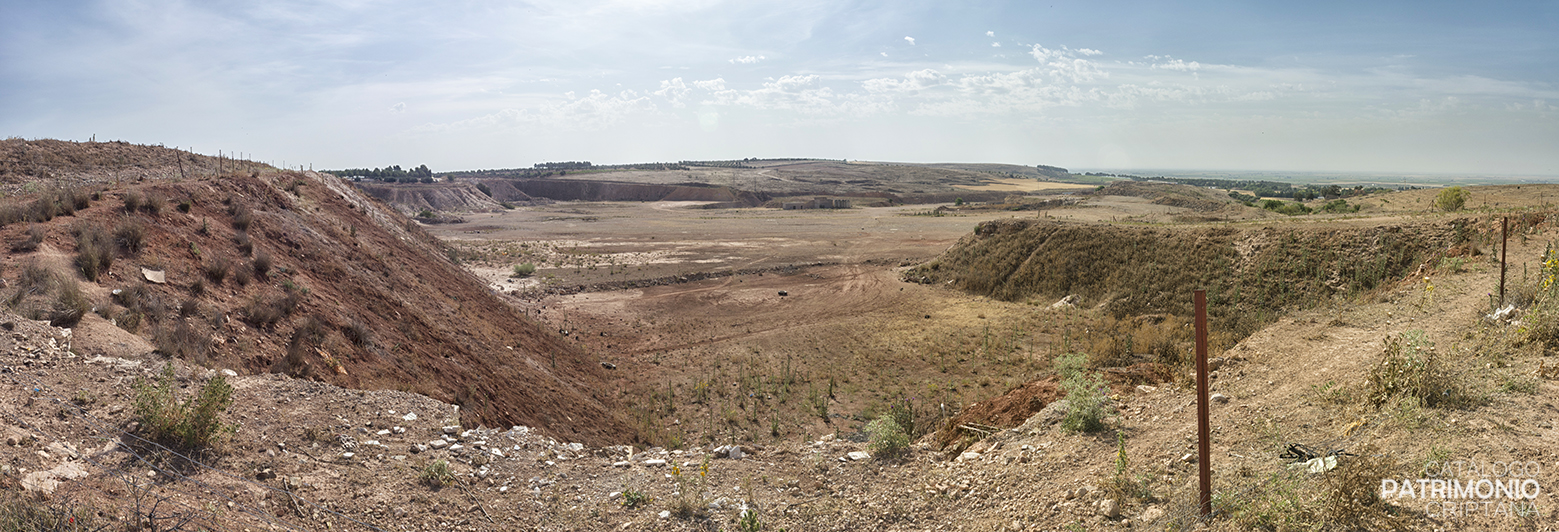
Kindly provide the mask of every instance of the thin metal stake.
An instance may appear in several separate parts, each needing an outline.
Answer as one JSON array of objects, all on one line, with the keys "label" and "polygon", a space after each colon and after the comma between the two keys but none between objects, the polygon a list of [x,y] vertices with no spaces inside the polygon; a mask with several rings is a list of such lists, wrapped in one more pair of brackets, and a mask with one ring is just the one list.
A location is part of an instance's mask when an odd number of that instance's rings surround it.
[{"label": "thin metal stake", "polygon": [[1197,384],[1197,408],[1199,439],[1198,450],[1198,459],[1200,494],[1200,515],[1206,517],[1210,515],[1212,507],[1211,502],[1210,432],[1208,392],[1207,330],[1208,332],[1205,289],[1196,289],[1194,293],[1195,319],[1195,336]]},{"label": "thin metal stake", "polygon": [[1499,301],[1501,306],[1505,304],[1506,259],[1508,252],[1508,216],[1502,219],[1502,234],[1501,259],[1501,270],[1499,294]]}]

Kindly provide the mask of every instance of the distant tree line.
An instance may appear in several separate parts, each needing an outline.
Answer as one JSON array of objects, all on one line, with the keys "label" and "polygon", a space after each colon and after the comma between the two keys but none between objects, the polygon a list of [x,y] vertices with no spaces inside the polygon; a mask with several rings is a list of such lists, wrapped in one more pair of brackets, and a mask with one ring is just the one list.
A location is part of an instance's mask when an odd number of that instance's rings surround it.
[{"label": "distant tree line", "polygon": [[425,164],[409,170],[403,170],[399,165],[395,165],[382,168],[352,168],[341,170],[325,170],[324,172],[343,178],[372,179],[393,183],[398,182],[412,183],[417,182],[430,183],[434,182],[434,174]]},{"label": "distant tree line", "polygon": [[479,178],[542,178],[556,175],[565,176],[572,172],[578,173],[585,172],[590,173],[634,170],[651,171],[688,170],[686,166],[676,163],[655,162],[651,163],[636,163],[616,165],[596,165],[586,161],[554,162],[536,163],[533,168],[487,169],[446,172],[439,173],[438,176],[449,180]]},{"label": "distant tree line", "polygon": [[1058,179],[1066,179],[1072,174],[1065,168],[1043,165],[1037,165],[1036,167],[1038,172],[1043,175]]},{"label": "distant tree line", "polygon": [[1084,175],[1097,175],[1128,178],[1137,181],[1160,181],[1206,188],[1249,191],[1250,195],[1231,191],[1230,196],[1238,200],[1249,202],[1259,198],[1290,198],[1302,201],[1320,198],[1334,199],[1350,197],[1390,190],[1379,187],[1360,185],[1349,188],[1334,184],[1322,187],[1305,185],[1297,187],[1289,183],[1258,180],[1234,180],[1207,178],[1189,178],[1147,177],[1090,173]]}]

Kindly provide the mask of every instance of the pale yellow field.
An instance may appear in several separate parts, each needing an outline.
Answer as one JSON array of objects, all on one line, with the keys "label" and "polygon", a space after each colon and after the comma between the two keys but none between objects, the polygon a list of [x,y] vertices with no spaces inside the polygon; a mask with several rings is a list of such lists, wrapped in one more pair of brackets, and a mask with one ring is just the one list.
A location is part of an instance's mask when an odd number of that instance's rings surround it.
[{"label": "pale yellow field", "polygon": [[989,180],[988,184],[977,186],[958,185],[954,187],[967,190],[986,191],[1032,192],[1041,190],[1084,189],[1094,188],[1096,185],[1049,182],[1030,179],[1016,179],[1010,178]]}]

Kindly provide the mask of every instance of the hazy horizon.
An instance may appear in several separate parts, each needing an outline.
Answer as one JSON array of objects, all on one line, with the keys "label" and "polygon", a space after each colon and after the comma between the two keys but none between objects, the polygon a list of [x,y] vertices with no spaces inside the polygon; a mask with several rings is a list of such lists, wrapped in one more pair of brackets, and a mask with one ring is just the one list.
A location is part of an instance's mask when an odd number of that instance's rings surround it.
[{"label": "hazy horizon", "polygon": [[1248,5],[1236,2],[1161,3],[879,2],[789,2],[778,5],[701,0],[425,4],[398,0],[206,5],[172,0],[138,2],[12,3],[3,10],[13,26],[0,38],[0,135],[109,140],[250,153],[254,159],[329,168],[426,164],[435,170],[526,167],[541,161],[588,160],[604,163],[795,156],[905,162],[973,161],[1095,169],[1201,168],[1205,171],[1367,173],[1532,177],[1559,177],[1559,5],[1537,2]]}]

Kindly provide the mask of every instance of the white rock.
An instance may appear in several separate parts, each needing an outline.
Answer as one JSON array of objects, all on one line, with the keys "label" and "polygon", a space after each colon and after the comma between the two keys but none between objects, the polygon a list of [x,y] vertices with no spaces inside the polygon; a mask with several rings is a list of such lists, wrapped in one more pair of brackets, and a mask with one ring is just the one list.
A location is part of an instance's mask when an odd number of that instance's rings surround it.
[{"label": "white rock", "polygon": [[1214,403],[1220,404],[1227,403],[1230,398],[1220,393],[1214,393],[1208,398]]},{"label": "white rock", "polygon": [[459,430],[459,426],[442,426],[442,433],[451,435],[456,434]]},{"label": "white rock", "polygon": [[426,445],[433,449],[441,449],[449,445],[449,442],[442,439],[437,439],[429,441]]},{"label": "white rock", "polygon": [[966,462],[976,460],[982,456],[981,453],[975,452],[963,452],[957,457],[955,461],[960,462]]},{"label": "white rock", "polygon": [[1119,517],[1119,505],[1115,499],[1104,499],[1099,504],[1099,513],[1105,517],[1113,519]]},{"label": "white rock", "polygon": [[657,515],[661,519],[666,519],[670,517],[670,512],[668,511],[663,510]]},{"label": "white rock", "polygon": [[350,459],[354,457],[356,453],[349,452],[345,452],[341,454],[343,458]]},{"label": "white rock", "polygon": [[377,430],[376,435],[381,436],[383,436],[391,434],[393,432],[389,429],[382,429],[378,431]]},{"label": "white rock", "polygon": [[663,459],[649,459],[644,462],[644,465],[652,467],[665,466],[667,463],[667,461]]},{"label": "white rock", "polygon": [[238,375],[236,372],[230,369],[224,369],[220,371],[224,376],[229,377],[237,377]]},{"label": "white rock", "polygon": [[626,468],[631,467],[632,463],[629,461],[620,461],[612,463],[613,467]]},{"label": "white rock", "polygon": [[1139,517],[1138,520],[1144,523],[1151,523],[1161,518],[1165,515],[1165,511],[1162,508],[1156,507],[1150,507],[1144,510]]},{"label": "white rock", "polygon": [[[853,451],[846,454],[846,456],[851,460],[858,461],[870,459],[871,457],[870,453],[865,451]],[[739,449],[737,452],[740,453]]]},{"label": "white rock", "polygon": [[1139,393],[1145,394],[1149,394],[1154,392],[1158,389],[1156,387],[1147,385],[1137,385],[1135,390]]},{"label": "white rock", "polygon": [[409,412],[401,417],[405,421],[413,421],[417,419],[417,414]]}]

